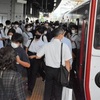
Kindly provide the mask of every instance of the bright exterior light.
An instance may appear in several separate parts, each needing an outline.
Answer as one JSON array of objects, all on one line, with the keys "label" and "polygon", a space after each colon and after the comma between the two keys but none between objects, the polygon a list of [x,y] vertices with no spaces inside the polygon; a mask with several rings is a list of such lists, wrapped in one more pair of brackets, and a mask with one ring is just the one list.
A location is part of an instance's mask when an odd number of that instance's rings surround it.
[{"label": "bright exterior light", "polygon": [[[56,20],[60,20],[65,12],[67,12],[73,9],[77,6],[83,2],[87,1],[89,0],[62,0],[60,4],[57,9],[54,9],[56,10],[51,13],[52,19],[54,19],[54,22]],[[56,2],[56,0],[53,1]]]}]

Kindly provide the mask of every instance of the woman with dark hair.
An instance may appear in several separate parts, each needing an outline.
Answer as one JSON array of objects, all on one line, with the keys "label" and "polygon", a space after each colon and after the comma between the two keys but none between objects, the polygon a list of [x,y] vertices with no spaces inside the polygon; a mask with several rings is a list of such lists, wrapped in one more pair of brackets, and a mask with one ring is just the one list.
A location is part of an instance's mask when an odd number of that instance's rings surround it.
[{"label": "woman with dark hair", "polygon": [[[16,58],[16,54],[13,48],[9,47],[5,47],[5,48],[0,49],[0,79],[2,79],[2,83],[0,83],[0,85],[2,84],[3,86],[0,86],[0,100],[26,100],[25,93],[23,85],[23,83],[21,75],[17,72],[16,71],[14,65],[15,67]],[[6,98],[6,99],[4,98],[5,96]]]}]

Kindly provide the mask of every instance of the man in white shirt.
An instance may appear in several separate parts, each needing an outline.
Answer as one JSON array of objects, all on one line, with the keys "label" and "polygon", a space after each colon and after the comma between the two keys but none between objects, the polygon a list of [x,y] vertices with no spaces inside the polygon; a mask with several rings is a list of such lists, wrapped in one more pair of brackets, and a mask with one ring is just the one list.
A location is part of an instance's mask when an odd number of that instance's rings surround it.
[{"label": "man in white shirt", "polygon": [[42,29],[38,28],[37,29],[35,34],[34,41],[33,39],[29,46],[25,46],[29,49],[25,51],[28,51],[28,55],[30,59],[30,62],[31,66],[29,70],[28,71],[28,89],[32,94],[32,92],[34,88],[37,76],[38,71],[39,73],[42,77],[44,80],[45,76],[45,75],[42,69],[41,70],[41,65],[43,61],[43,58],[39,59],[34,58],[36,57],[36,53],[40,50],[45,43],[43,42],[41,38],[42,34],[40,31]]},{"label": "man in white shirt", "polygon": [[[57,80],[57,78],[60,66],[60,62],[61,48],[61,40],[64,36],[64,30],[61,28],[57,28],[53,31],[54,37],[54,38],[51,42],[44,45],[42,49],[40,49],[40,50],[37,54],[37,59],[41,58],[44,54],[45,55],[46,71],[46,77],[45,86],[44,95],[44,99],[42,100],[51,100],[52,91],[54,92],[55,96],[55,100],[61,100],[62,92],[62,87]],[[65,44],[63,44],[62,53],[62,65],[67,67],[66,68],[70,73],[70,59],[72,58],[71,53],[67,45]]]}]

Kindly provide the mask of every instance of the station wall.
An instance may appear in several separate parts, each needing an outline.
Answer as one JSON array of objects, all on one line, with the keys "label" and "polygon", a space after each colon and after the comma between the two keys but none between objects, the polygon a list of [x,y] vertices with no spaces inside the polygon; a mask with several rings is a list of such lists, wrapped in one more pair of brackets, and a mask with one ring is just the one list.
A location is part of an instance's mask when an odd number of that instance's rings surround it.
[{"label": "station wall", "polygon": [[23,4],[21,3],[17,3],[17,0],[0,0],[0,23],[6,24],[5,23],[6,20],[16,21],[23,20]]}]

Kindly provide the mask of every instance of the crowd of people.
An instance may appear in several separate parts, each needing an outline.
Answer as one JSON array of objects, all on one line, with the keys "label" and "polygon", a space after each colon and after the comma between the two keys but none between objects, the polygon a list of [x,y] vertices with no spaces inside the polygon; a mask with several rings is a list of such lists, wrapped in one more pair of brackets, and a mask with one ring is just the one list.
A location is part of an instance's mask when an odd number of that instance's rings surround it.
[{"label": "crowd of people", "polygon": [[[29,23],[25,23],[21,21],[17,21],[10,23],[12,22],[8,19],[5,23],[5,27],[1,22],[0,25],[0,74],[1,82],[3,86],[3,90],[1,87],[0,90],[0,96],[1,100],[7,100],[7,99],[2,98],[5,97],[9,98],[8,100],[25,100],[26,98],[27,92],[31,95],[34,89],[35,84],[36,82],[37,76],[41,76],[43,81],[45,82],[45,86],[43,100],[61,100],[62,96],[62,89],[63,87],[57,82],[57,78],[60,66],[60,57],[61,43],[63,43],[63,45],[62,64],[67,67],[65,68],[70,72],[71,69],[73,74],[77,73],[76,63],[77,61],[77,53],[79,48],[80,50],[80,43],[81,39],[78,34],[78,26],[73,23],[68,24],[70,25],[59,23],[58,21],[54,22],[50,22],[46,21],[47,22],[41,22],[41,23],[37,20],[33,23],[34,22]],[[4,94],[6,91],[6,96]]]}]

